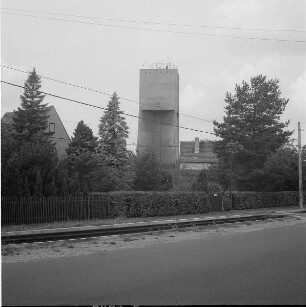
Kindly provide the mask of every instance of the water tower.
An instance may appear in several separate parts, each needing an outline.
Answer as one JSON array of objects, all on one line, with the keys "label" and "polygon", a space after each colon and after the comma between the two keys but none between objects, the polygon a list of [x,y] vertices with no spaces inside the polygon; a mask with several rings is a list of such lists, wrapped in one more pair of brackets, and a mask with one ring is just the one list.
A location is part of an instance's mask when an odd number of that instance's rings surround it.
[{"label": "water tower", "polygon": [[155,152],[156,156],[161,163],[171,165],[175,167],[178,164],[179,152],[179,77],[178,70],[169,63],[161,63],[144,69],[140,69],[139,106],[138,137],[137,143],[140,153],[146,146]]}]

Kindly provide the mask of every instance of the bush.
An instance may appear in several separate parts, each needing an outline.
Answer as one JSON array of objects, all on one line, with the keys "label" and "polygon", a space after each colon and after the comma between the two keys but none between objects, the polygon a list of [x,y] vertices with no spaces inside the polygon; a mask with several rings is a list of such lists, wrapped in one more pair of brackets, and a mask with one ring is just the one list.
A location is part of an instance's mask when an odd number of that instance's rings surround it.
[{"label": "bush", "polygon": [[199,170],[179,169],[174,169],[170,171],[172,178],[172,191],[192,191],[192,187],[200,171]]},{"label": "bush", "polygon": [[135,157],[134,164],[135,177],[134,180],[134,190],[139,191],[166,191],[172,189],[172,178],[170,172],[163,168],[157,158],[155,153],[148,148],[144,148],[141,152],[137,151],[137,156]]},{"label": "bush", "polygon": [[223,190],[221,186],[218,182],[218,178],[216,177],[217,175],[214,168],[211,168],[207,169],[202,169],[199,173],[193,185],[192,186],[192,190],[197,191],[203,191],[210,194],[214,194],[222,192]]},{"label": "bush", "polygon": [[111,217],[116,217],[120,216],[129,217],[135,217],[164,216],[173,215],[196,214],[205,213],[210,210],[207,194],[206,193],[176,192],[156,192],[128,191],[126,192],[113,192],[109,193],[109,202],[111,213]]},{"label": "bush", "polygon": [[[288,206],[299,206],[299,192],[294,191],[278,192],[240,192],[234,191],[236,192],[232,192],[232,198],[233,202],[232,205],[232,209],[236,210],[247,209],[266,208]],[[225,191],[223,200],[224,198],[223,204],[229,207],[230,201],[230,193]],[[306,193],[304,193],[304,201],[306,198]]]}]

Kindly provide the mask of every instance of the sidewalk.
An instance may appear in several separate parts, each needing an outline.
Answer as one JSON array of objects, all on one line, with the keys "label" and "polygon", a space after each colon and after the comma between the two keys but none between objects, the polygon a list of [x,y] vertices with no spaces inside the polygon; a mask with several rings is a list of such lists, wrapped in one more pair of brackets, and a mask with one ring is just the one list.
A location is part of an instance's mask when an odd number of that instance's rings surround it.
[{"label": "sidewalk", "polygon": [[94,229],[121,228],[135,226],[155,224],[169,223],[193,221],[206,220],[225,220],[231,218],[235,218],[260,215],[265,214],[298,214],[299,206],[293,207],[283,207],[265,208],[241,210],[233,210],[221,212],[210,212],[203,214],[178,215],[172,216],[140,218],[123,218],[99,220],[86,220],[78,221],[58,222],[46,224],[20,225],[6,226],[2,227],[2,236],[9,235],[9,236],[13,235],[45,233],[66,232],[73,230],[77,231]]}]

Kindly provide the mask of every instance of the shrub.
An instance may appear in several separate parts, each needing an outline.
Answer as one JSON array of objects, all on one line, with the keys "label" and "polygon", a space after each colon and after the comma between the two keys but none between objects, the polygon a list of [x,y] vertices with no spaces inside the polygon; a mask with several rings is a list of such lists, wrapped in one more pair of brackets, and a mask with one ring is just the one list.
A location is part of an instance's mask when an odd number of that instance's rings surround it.
[{"label": "shrub", "polygon": [[230,197],[230,193],[228,192],[224,192],[223,195],[223,208],[226,212],[226,210],[231,210],[232,208]]},{"label": "shrub", "polygon": [[171,172],[172,180],[172,190],[175,191],[192,191],[192,187],[200,171],[199,170],[179,169],[174,169],[169,172]]},{"label": "shrub", "polygon": [[152,192],[129,191],[125,192],[113,192],[109,193],[109,201],[111,212],[111,217],[116,217],[120,216],[129,217],[137,217],[160,216],[192,214],[206,213],[210,210],[208,199],[206,193],[176,192]]},{"label": "shrub", "polygon": [[[247,209],[266,208],[288,206],[297,206],[299,203],[299,192],[292,191],[280,192],[240,192],[234,191],[236,192],[232,192],[232,201],[233,199],[232,208],[233,210]],[[225,191],[223,200],[224,198],[223,204],[228,206],[230,203],[230,193]],[[304,200],[306,196],[306,193],[304,193]]]},{"label": "shrub", "polygon": [[134,189],[137,191],[166,191],[172,188],[172,178],[170,172],[163,168],[161,164],[157,158],[155,153],[148,148],[143,148],[141,152],[137,151],[137,156],[135,157],[134,168],[135,173],[134,184]]}]

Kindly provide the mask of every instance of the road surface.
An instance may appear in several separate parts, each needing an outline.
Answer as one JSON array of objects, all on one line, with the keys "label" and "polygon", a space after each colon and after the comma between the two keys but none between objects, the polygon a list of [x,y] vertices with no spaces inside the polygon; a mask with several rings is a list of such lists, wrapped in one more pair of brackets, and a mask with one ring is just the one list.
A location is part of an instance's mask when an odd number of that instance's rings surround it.
[{"label": "road surface", "polygon": [[166,304],[170,305],[179,304],[306,304],[306,222],[295,225],[261,230],[244,233],[152,245],[148,247],[121,250],[91,255],[2,265],[2,305],[61,305],[110,304]]}]

